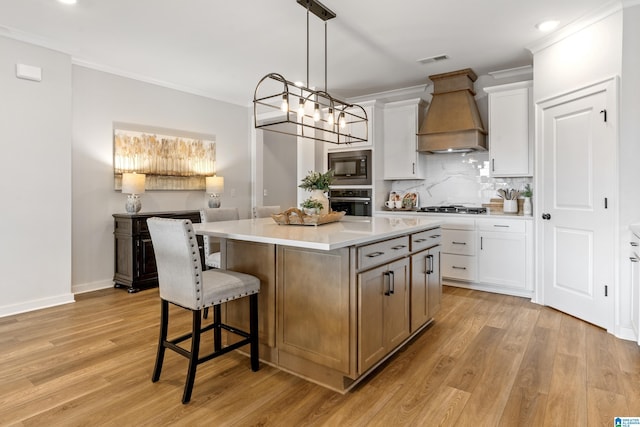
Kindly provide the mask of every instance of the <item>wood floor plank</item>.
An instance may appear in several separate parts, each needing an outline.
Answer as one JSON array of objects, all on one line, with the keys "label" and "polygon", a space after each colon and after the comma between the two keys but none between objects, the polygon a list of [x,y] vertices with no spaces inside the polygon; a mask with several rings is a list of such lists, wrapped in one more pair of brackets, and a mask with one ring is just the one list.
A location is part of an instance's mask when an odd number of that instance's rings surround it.
[{"label": "wood floor plank", "polygon": [[547,399],[544,426],[580,426],[587,425],[587,390],[585,355],[575,356],[557,352],[553,368],[551,388]]},{"label": "wood floor plank", "polygon": [[627,406],[626,398],[622,395],[592,387],[588,387],[587,391],[588,405],[588,414],[589,425],[600,426],[614,425],[613,421],[615,417],[625,417],[638,416],[631,414]]},{"label": "wood floor plank", "polygon": [[[468,425],[533,426],[600,425],[613,415],[636,416],[640,413],[640,350],[636,343],[621,341],[597,328],[552,309],[535,305],[525,299],[445,286],[441,309],[433,324],[345,396],[263,364],[259,372],[251,372],[247,356],[234,352],[199,366],[190,405],[180,404],[187,368],[187,359],[168,351],[160,382],[150,382],[158,337],[159,303],[157,288],[131,294],[113,288],[77,296],[76,303],[0,318],[0,425],[123,426],[127,425],[332,426],[396,426]],[[170,335],[190,326],[190,314],[173,307]],[[202,345],[212,345],[208,336]]]},{"label": "wood floor plank", "polygon": [[507,427],[516,420],[518,426],[538,426],[542,425],[546,408],[546,401],[551,385],[552,374],[557,345],[557,331],[541,327],[537,323],[534,327],[522,360],[510,395],[499,424]]}]

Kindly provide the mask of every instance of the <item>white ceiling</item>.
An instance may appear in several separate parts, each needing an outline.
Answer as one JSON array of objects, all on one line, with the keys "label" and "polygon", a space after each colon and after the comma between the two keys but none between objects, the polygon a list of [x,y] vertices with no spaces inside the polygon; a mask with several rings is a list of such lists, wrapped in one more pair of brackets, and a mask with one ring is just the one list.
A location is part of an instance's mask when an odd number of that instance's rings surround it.
[{"label": "white ceiling", "polygon": [[[306,81],[306,9],[294,0],[81,0],[74,6],[62,4],[55,0],[1,0],[0,5],[0,34],[70,53],[75,63],[242,105],[250,105],[257,82],[267,73],[278,72],[291,81]],[[537,23],[550,18],[560,21],[560,29],[610,1],[600,0],[321,0],[323,4],[337,14],[337,18],[328,21],[328,91],[335,96],[350,97],[427,84],[429,75],[471,67],[479,75],[494,71],[530,65],[533,57],[525,47],[545,36],[534,27]],[[310,14],[310,87],[324,88],[324,22]],[[449,60],[421,65],[418,60],[440,54],[448,54]]]}]

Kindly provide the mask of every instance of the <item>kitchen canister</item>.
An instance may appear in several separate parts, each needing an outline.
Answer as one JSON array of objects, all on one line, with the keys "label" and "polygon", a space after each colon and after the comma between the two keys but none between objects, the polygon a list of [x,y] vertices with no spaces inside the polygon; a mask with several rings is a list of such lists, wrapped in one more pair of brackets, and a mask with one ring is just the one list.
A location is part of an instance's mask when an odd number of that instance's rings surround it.
[{"label": "kitchen canister", "polygon": [[510,199],[505,199],[503,205],[503,212],[506,213],[517,213],[518,211],[518,204],[517,199],[509,200]]}]

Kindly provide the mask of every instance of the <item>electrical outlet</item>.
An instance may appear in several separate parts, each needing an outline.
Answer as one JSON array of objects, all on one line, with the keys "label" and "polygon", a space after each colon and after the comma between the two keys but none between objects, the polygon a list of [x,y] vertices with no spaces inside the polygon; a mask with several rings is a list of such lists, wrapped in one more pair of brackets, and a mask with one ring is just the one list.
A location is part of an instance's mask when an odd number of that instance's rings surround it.
[{"label": "electrical outlet", "polygon": [[236,189],[231,189],[230,191],[230,195],[232,198],[236,197]]},{"label": "electrical outlet", "polygon": [[268,190],[266,189],[263,190],[263,195],[264,197],[268,196]]}]

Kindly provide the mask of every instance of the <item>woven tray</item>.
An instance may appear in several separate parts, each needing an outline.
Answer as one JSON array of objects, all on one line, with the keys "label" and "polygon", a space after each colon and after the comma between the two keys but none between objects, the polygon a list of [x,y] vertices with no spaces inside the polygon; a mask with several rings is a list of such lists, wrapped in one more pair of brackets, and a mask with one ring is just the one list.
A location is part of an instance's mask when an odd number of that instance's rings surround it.
[{"label": "woven tray", "polygon": [[315,226],[335,222],[340,221],[345,214],[345,212],[331,212],[327,214],[315,215],[307,215],[302,210],[295,208],[291,208],[283,212],[276,214],[272,214],[271,216],[276,223],[280,225],[311,225]]}]

